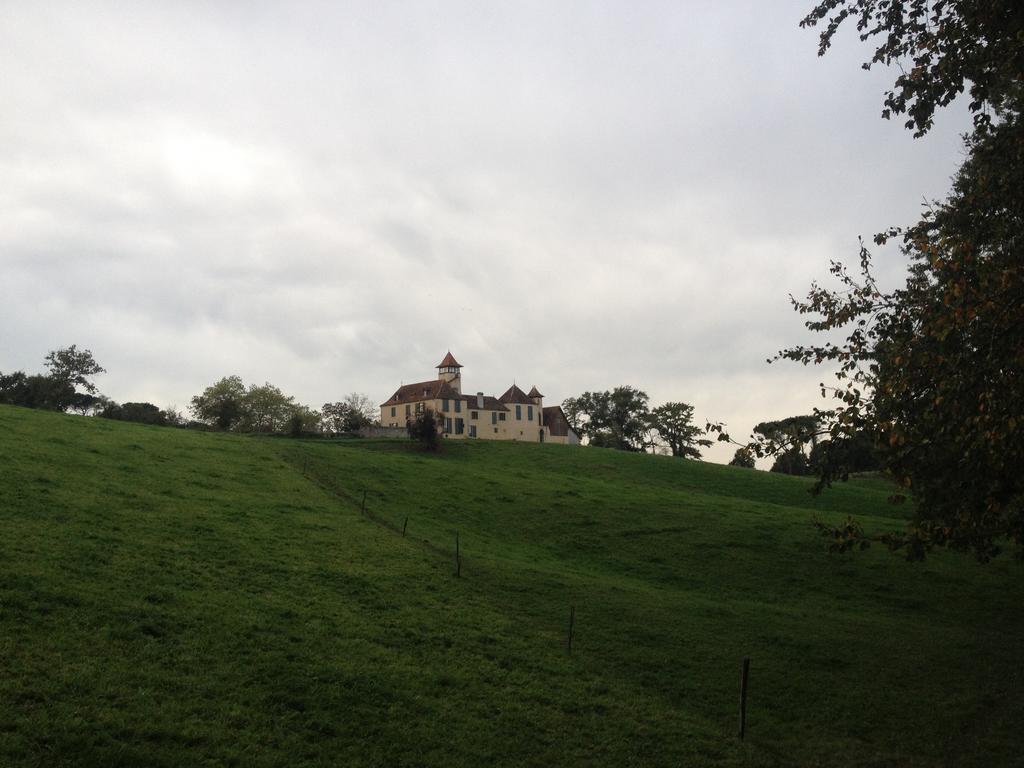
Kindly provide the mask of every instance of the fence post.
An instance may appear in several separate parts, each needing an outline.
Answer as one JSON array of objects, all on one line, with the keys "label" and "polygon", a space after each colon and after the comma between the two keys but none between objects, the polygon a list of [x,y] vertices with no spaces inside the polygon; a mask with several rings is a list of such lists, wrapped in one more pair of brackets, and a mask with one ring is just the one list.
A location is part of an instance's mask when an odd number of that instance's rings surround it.
[{"label": "fence post", "polygon": [[742,664],[740,703],[739,736],[740,740],[743,740],[745,736],[746,716],[746,709],[748,682],[750,661],[749,657],[744,657]]}]

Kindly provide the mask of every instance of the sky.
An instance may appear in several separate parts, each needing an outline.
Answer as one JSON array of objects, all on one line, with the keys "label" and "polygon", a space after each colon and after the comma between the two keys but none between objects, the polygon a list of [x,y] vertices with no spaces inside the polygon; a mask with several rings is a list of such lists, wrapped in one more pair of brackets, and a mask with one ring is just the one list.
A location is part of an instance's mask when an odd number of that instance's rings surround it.
[{"label": "sky", "polygon": [[[970,124],[962,105],[943,111],[930,135],[916,141],[900,122],[880,119],[883,95],[895,72],[859,66],[871,53],[845,28],[828,56],[817,57],[817,31],[798,28],[813,2],[596,2],[66,2],[0,2],[0,371],[40,371],[47,351],[76,343],[108,370],[95,380],[103,393],[119,402],[144,401],[186,409],[190,398],[226,374],[276,385],[313,408],[358,391],[381,403],[401,384],[430,379],[448,349],[463,365],[463,390],[499,395],[513,383],[540,388],[548,405],[588,391],[628,384],[649,393],[652,406],[671,400],[694,404],[697,421],[724,421],[735,438],[747,435],[754,424],[824,406],[817,387],[829,371],[765,360],[781,348],[815,341],[787,300],[827,278],[830,259],[856,263],[859,237],[916,220],[925,202],[943,197],[963,153],[960,137]],[[890,248],[875,254],[883,284],[897,285],[906,267],[902,255]],[[734,449],[719,444],[705,458],[726,463]]]}]

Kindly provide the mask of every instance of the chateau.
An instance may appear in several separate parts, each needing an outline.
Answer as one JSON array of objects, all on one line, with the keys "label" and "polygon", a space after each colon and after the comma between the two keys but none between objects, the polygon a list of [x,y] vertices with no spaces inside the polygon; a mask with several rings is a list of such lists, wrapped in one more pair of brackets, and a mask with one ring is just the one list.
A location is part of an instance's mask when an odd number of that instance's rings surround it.
[{"label": "chateau", "polygon": [[571,428],[560,406],[543,407],[543,396],[534,385],[527,394],[514,384],[500,397],[485,396],[481,391],[473,395],[462,395],[461,366],[449,351],[437,367],[439,376],[435,379],[401,386],[381,407],[381,425],[389,427],[404,427],[407,421],[426,409],[432,410],[440,419],[444,438],[470,438],[579,444],[579,437]]}]

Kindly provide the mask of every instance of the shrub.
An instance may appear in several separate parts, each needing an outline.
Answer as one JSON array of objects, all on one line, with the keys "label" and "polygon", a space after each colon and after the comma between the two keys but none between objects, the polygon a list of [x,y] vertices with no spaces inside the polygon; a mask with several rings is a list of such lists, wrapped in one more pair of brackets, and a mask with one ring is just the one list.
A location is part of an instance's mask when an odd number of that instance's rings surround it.
[{"label": "shrub", "polygon": [[410,438],[418,442],[427,450],[435,451],[439,448],[440,442],[439,434],[440,428],[440,422],[432,409],[425,409],[407,421],[406,427]]}]

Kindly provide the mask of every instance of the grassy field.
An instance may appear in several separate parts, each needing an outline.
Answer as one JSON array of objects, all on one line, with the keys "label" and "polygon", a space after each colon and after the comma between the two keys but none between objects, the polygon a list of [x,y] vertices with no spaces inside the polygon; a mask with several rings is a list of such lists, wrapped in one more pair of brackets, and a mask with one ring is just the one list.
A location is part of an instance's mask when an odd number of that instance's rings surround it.
[{"label": "grassy field", "polygon": [[[880,480],[852,483],[812,500],[806,481],[716,465],[568,447],[462,442],[430,456],[397,442],[259,439],[146,427],[0,406],[0,766],[188,766],[197,765],[566,766],[1021,765],[1023,586],[1020,565],[1006,558],[986,566],[948,552],[914,565],[878,549],[845,557],[828,556],[809,521],[857,515],[869,530],[899,526]],[[735,738],[742,657],[751,657],[747,739]],[[565,652],[570,606],[576,607],[573,654]],[[461,579],[453,575],[456,531],[462,554]]]}]

